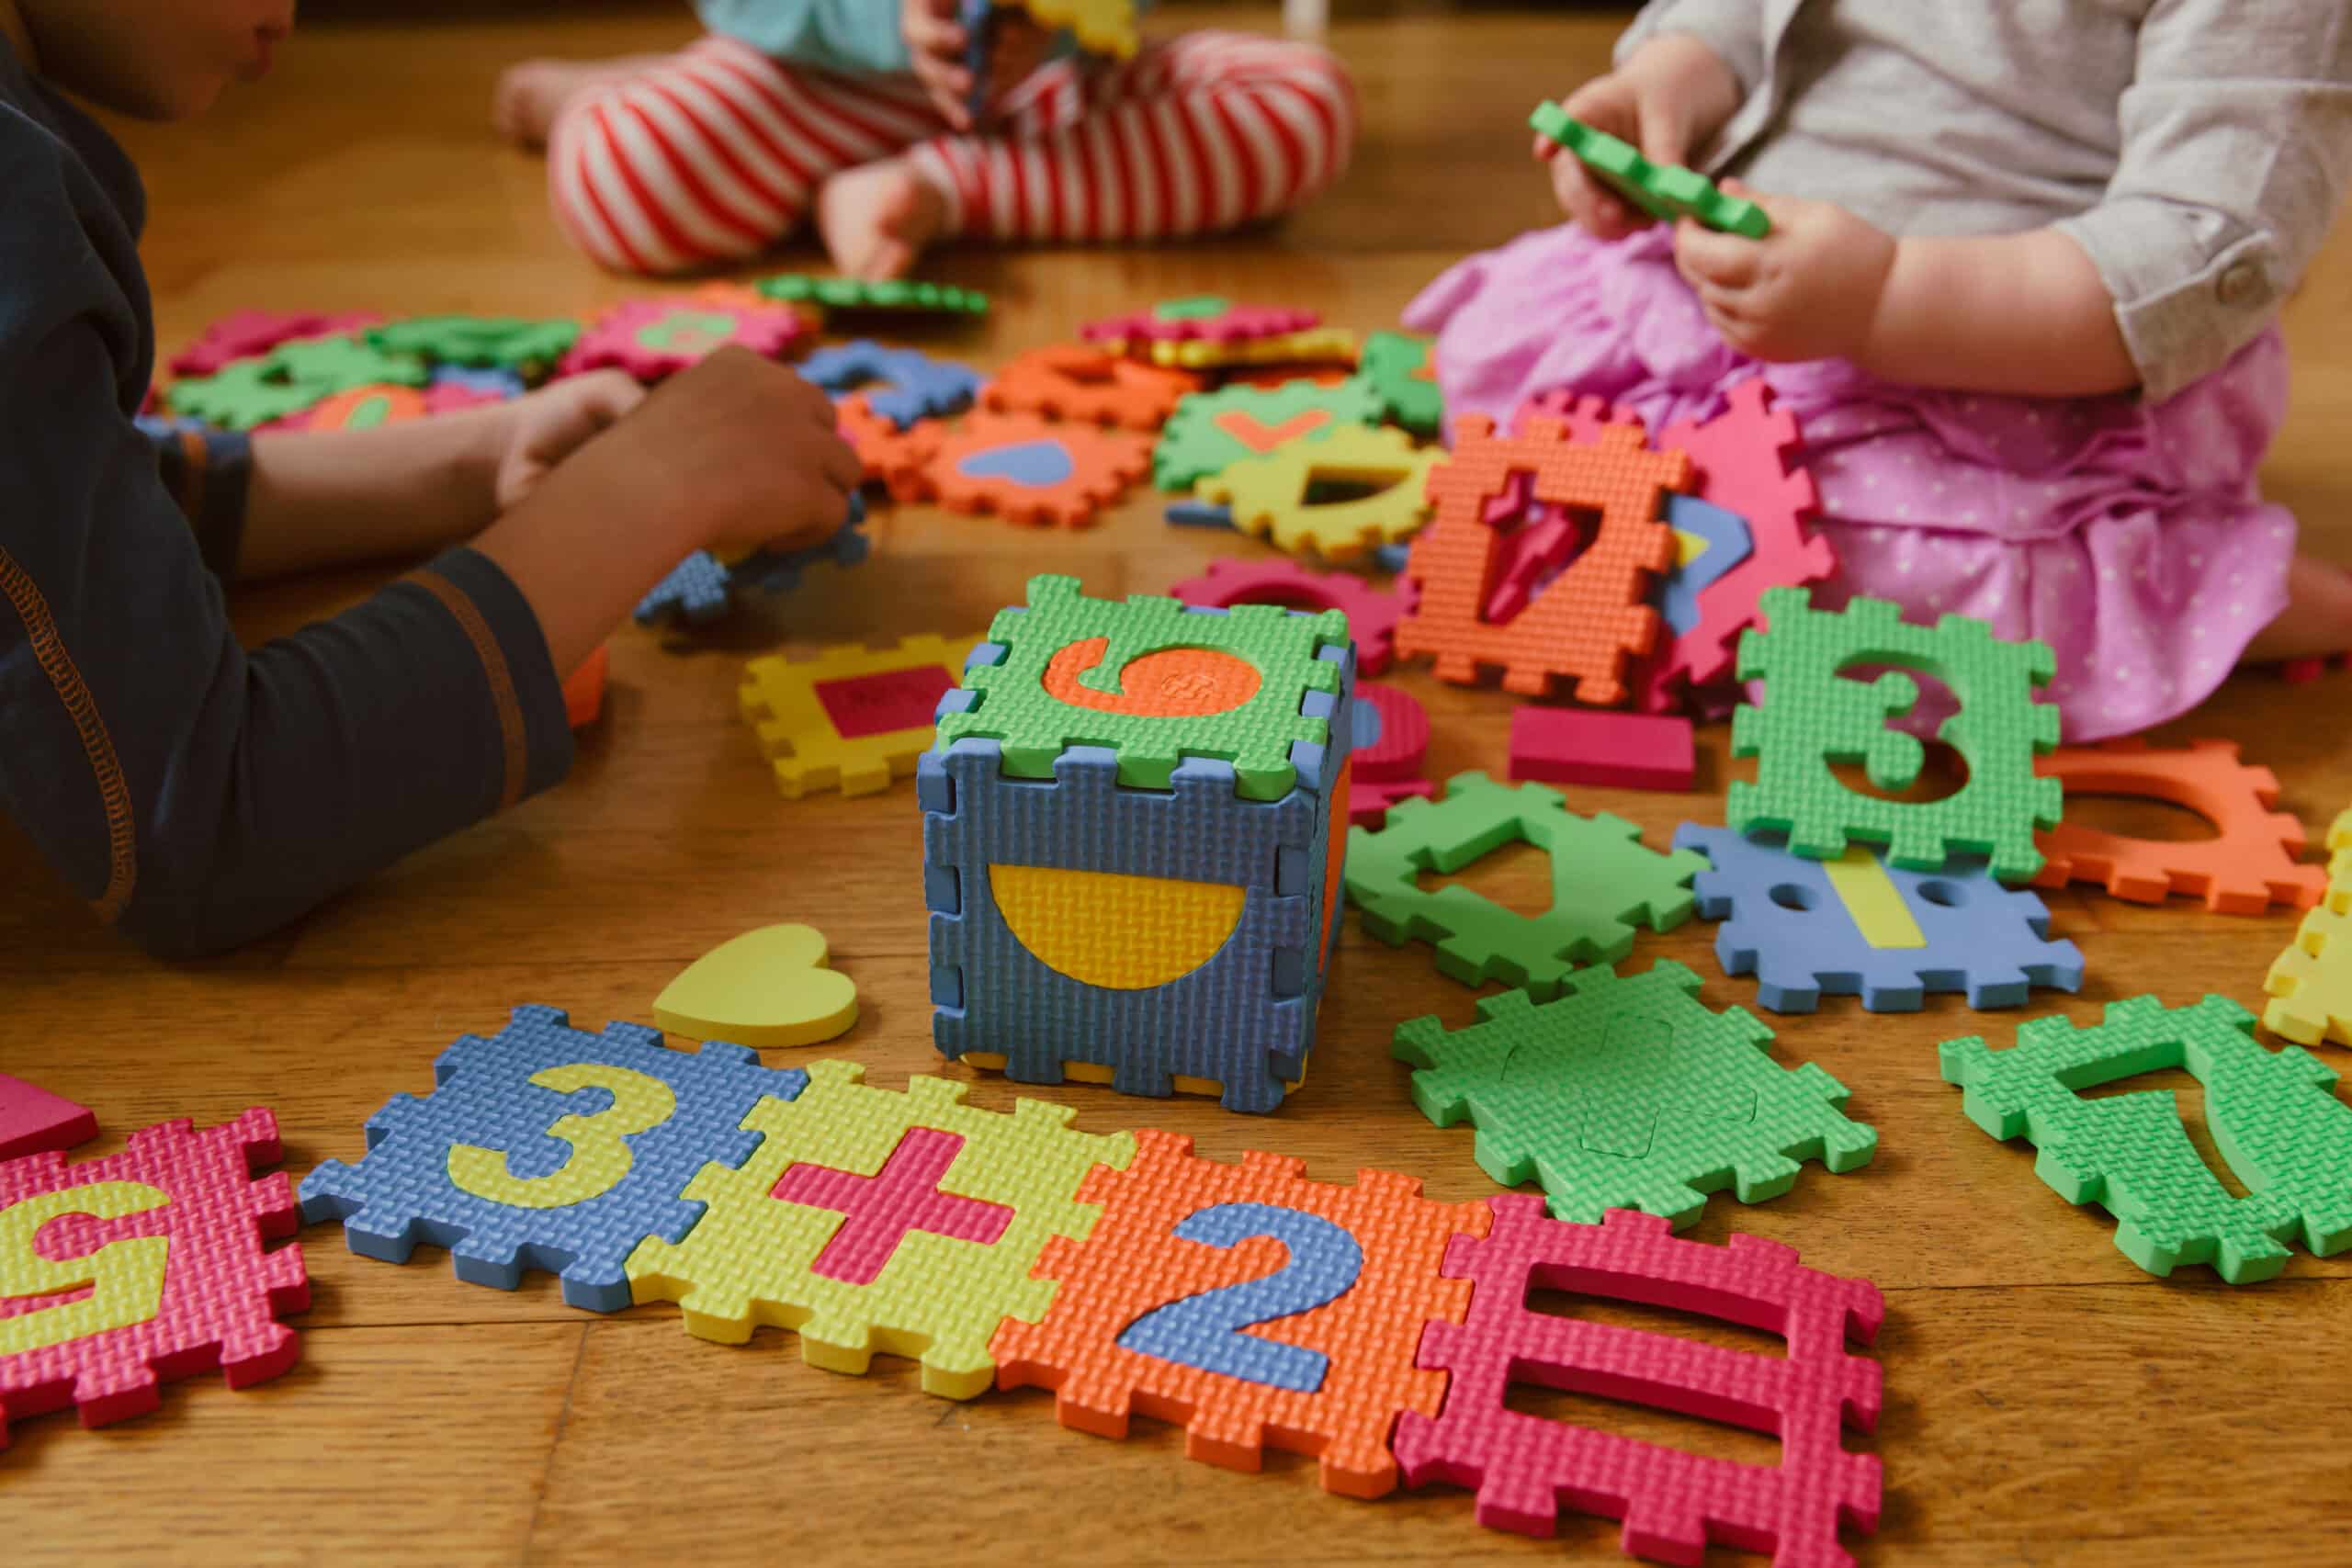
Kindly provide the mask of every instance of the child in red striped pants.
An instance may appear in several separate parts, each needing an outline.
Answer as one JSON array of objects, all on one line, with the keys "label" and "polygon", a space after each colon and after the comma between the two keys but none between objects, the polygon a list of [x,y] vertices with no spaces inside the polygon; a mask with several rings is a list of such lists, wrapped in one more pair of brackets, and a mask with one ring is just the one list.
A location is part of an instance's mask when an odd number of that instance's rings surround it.
[{"label": "child in red striped pants", "polygon": [[834,263],[847,275],[880,279],[905,275],[930,242],[957,236],[1034,242],[1148,240],[1222,231],[1283,214],[1325,188],[1345,169],[1357,124],[1352,84],[1336,58],[1314,46],[1235,33],[1196,32],[1147,44],[1125,62],[1081,55],[1012,6],[998,11],[987,109],[977,122],[967,107],[972,86],[956,0],[696,0],[709,34],[678,53],[594,62],[527,62],[501,80],[493,118],[507,135],[548,148],[551,200],[561,223],[589,256],[616,271],[669,274],[745,259],[767,250],[811,217]]}]

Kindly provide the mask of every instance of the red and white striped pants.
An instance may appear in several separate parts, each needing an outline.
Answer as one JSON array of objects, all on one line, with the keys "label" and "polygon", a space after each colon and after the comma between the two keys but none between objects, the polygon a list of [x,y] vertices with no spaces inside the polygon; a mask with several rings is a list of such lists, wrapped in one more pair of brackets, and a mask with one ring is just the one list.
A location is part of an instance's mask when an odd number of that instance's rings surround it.
[{"label": "red and white striped pants", "polygon": [[549,136],[550,189],[557,217],[585,253],[613,270],[663,274],[752,257],[797,226],[825,178],[848,168],[906,152],[948,198],[948,233],[1033,242],[1145,240],[1219,231],[1286,212],[1328,186],[1346,167],[1357,126],[1353,87],[1341,64],[1321,48],[1242,34],[1198,31],[1148,46],[1124,64],[1060,60],[1041,68],[1003,97],[988,134],[955,135],[911,77],[850,77],[778,62],[732,39],[712,35],[624,83],[581,96],[561,113]]}]

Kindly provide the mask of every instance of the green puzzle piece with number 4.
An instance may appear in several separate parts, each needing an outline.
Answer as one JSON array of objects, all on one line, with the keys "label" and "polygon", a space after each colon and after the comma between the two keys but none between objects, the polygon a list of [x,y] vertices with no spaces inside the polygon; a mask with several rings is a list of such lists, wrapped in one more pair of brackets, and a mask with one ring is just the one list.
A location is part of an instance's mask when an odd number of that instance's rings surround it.
[{"label": "green puzzle piece with number 4", "polygon": [[1699,1218],[1708,1192],[1732,1185],[1740,1202],[1761,1201],[1789,1191],[1807,1158],[1839,1173],[1867,1165],[1876,1149],[1876,1131],[1840,1113],[1849,1091],[1815,1063],[1785,1069],[1765,1052],[1773,1032],[1740,1007],[1715,1012],[1698,1000],[1701,977],[1679,963],[1661,959],[1638,976],[1597,967],[1570,975],[1559,998],[1538,1006],[1521,990],[1480,999],[1477,1024],[1449,1033],[1433,1016],[1407,1021],[1396,1031],[1391,1055],[1418,1067],[1411,1088],[1416,1103],[1439,1127],[1473,1121],[1476,1163],[1505,1186],[1540,1180],[1557,1220],[1593,1224],[1610,1208],[1639,1208],[1682,1228]]},{"label": "green puzzle piece with number 4", "polygon": [[1753,201],[1726,195],[1707,176],[1685,166],[1654,164],[1627,141],[1571,118],[1556,104],[1546,100],[1531,114],[1529,124],[1537,131],[1560,145],[1626,200],[1651,216],[1669,222],[1687,216],[1709,228],[1759,240],[1770,234],[1770,217]]},{"label": "green puzzle piece with number 4", "polygon": [[[2036,1175],[2072,1203],[2099,1203],[2117,1218],[2116,1245],[2134,1264],[2161,1277],[2181,1263],[2211,1263],[2230,1284],[2257,1281],[2278,1274],[2290,1254],[2281,1240],[2298,1234],[2314,1255],[2326,1257],[2352,1244],[2352,1111],[2333,1092],[2337,1073],[2297,1045],[2273,1053],[2253,1039],[2254,1015],[2227,998],[2210,995],[2194,1006],[2167,1010],[2152,995],[2112,1002],[2097,1027],[2077,1028],[2061,1015],[2020,1025],[2015,1048],[1994,1052],[1980,1036],[1947,1041],[1939,1051],[1942,1077],[1964,1089],[1963,1111],[1996,1139],[2026,1138],[2037,1145]],[[2086,1099],[2079,1092],[2135,1075],[2185,1067],[2203,1085],[2207,1122],[2217,1148],[2248,1194],[2234,1197],[2207,1166],[2189,1138],[2171,1093],[2155,1091]]]},{"label": "green puzzle piece with number 4", "polygon": [[[1791,852],[1814,859],[1838,860],[1853,840],[1888,845],[1887,863],[1905,869],[1939,871],[1956,854],[1983,855],[1997,879],[2013,884],[2030,879],[2044,863],[2034,834],[2060,821],[2064,788],[2057,778],[2036,778],[2034,757],[2057,746],[2059,708],[2034,701],[2034,691],[2054,674],[2054,656],[2044,642],[2002,642],[1980,621],[1947,614],[1932,627],[1904,623],[1894,603],[1857,597],[1841,612],[1814,611],[1804,588],[1768,590],[1758,602],[1767,629],[1747,630],[1740,643],[1736,676],[1765,685],[1760,706],[1740,706],[1734,715],[1733,755],[1759,759],[1756,782],[1734,781],[1727,789],[1726,821],[1743,835],[1762,829],[1786,831]],[[1887,728],[1886,718],[1908,712],[1919,699],[1918,683],[1897,669],[1865,682],[1840,672],[1875,664],[1914,667],[1950,686],[1961,707],[1937,732],[1965,761],[1967,780],[1954,795],[1931,802],[1906,802],[1860,794],[1838,780],[1830,764],[1860,761],[1874,786],[1893,792],[1913,784],[1924,765],[1925,749],[1917,737]]]},{"label": "green puzzle piece with number 4", "polygon": [[[1694,912],[1693,877],[1709,866],[1705,856],[1690,851],[1655,852],[1643,845],[1638,826],[1608,813],[1588,818],[1566,809],[1562,794],[1539,784],[1506,785],[1473,770],[1449,779],[1443,800],[1408,799],[1392,806],[1382,829],[1351,829],[1344,882],[1368,932],[1396,946],[1418,937],[1436,942],[1439,970],[1469,986],[1495,979],[1548,998],[1579,964],[1613,963],[1631,953],[1636,920],[1662,932],[1678,927]],[[1549,858],[1553,897],[1545,915],[1520,916],[1459,883],[1424,891],[1418,881],[1423,872],[1449,874],[1514,841],[1541,848]]]}]

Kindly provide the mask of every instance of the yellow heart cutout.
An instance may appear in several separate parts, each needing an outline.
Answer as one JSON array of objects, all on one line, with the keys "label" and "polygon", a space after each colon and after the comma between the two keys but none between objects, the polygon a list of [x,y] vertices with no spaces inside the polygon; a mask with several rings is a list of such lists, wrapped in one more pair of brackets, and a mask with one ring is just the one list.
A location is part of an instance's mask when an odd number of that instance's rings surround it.
[{"label": "yellow heart cutout", "polygon": [[828,967],[828,945],[821,932],[803,924],[781,924],[755,930],[731,939],[699,958],[668,985],[654,1004],[655,1021],[664,1032],[695,1040],[718,1040],[760,1048],[812,1045],[831,1040],[853,1027],[857,1018],[856,986],[848,976]]}]

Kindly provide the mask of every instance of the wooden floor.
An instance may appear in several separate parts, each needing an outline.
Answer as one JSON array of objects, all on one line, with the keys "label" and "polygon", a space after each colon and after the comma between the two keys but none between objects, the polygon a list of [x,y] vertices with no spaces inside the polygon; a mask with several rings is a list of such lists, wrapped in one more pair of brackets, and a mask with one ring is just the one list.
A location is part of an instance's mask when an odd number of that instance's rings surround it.
[{"label": "wooden floor", "polygon": [[[667,1306],[599,1318],[566,1309],[543,1276],[513,1295],[457,1284],[438,1252],[402,1269],[357,1259],[324,1227],[305,1238],[315,1291],[302,1365],[274,1385],[233,1395],[212,1378],[170,1388],[159,1416],[93,1434],[62,1415],[19,1423],[0,1468],[8,1562],[1025,1562],[1240,1563],[1611,1560],[1615,1526],[1572,1516],[1555,1542],[1480,1530],[1467,1495],[1442,1489],[1364,1504],[1321,1494],[1308,1461],[1275,1453],[1254,1478],[1184,1461],[1181,1433],[1145,1420],[1125,1444],[1062,1431],[1037,1392],[944,1404],[888,1358],[863,1381],[802,1368],[786,1333],[732,1350],[689,1340]],[[159,966],[96,928],[15,837],[0,831],[0,1063],[98,1109],[106,1150],[156,1119],[277,1109],[293,1172],[361,1152],[363,1118],[394,1092],[425,1090],[437,1051],[528,1000],[568,1008],[577,1021],[648,1018],[658,988],[719,940],[783,919],[819,924],[863,989],[865,1018],[837,1046],[885,1087],[933,1069],[914,796],[779,801],[734,704],[747,651],[979,627],[1037,570],[1073,570],[1098,594],[1161,589],[1223,546],[1163,525],[1142,493],[1097,532],[1043,536],[918,510],[880,515],[868,566],[813,582],[767,618],[684,650],[619,629],[609,711],[562,787],[398,867],[279,937],[215,964]],[[1863,1562],[2298,1564],[2352,1562],[2352,1425],[2335,1373],[2352,1306],[2352,1260],[2296,1259],[2275,1283],[2231,1290],[2200,1268],[2158,1282],[2117,1254],[2104,1215],[2072,1210],[2033,1177],[2031,1150],[1986,1139],[1936,1073],[1936,1042],[1983,1030],[2005,1043],[2018,1014],[1973,1015],[1939,998],[1923,1016],[1865,1015],[1849,999],[1780,1023],[1779,1059],[1821,1063],[1883,1137],[1875,1164],[1748,1210],[1718,1197],[1694,1234],[1718,1242],[1734,1227],[1792,1244],[1820,1269],[1871,1277],[1888,1293],[1883,1420],[1884,1518]],[[545,312],[631,293],[568,254],[542,209],[540,164],[488,139],[481,113],[496,67],[528,51],[602,53],[680,40],[683,6],[552,22],[320,27],[201,128],[133,133],[154,195],[148,255],[166,343],[241,305]],[[1551,217],[1517,128],[1528,105],[1597,67],[1622,17],[1484,14],[1346,23],[1338,40],[1362,72],[1366,131],[1354,175],[1314,212],[1267,236],[1148,252],[939,257],[935,275],[994,291],[997,315],[950,351],[989,363],[1112,308],[1204,287],[1316,305],[1344,324],[1381,326],[1448,260]],[[1465,1130],[1437,1131],[1412,1108],[1390,1031],[1418,1013],[1467,1022],[1472,996],[1434,973],[1428,952],[1370,944],[1349,922],[1311,1082],[1269,1121],[1078,1087],[1034,1091],[1077,1106],[1081,1128],[1170,1127],[1225,1159],[1254,1147],[1301,1155],[1323,1179],[1374,1166],[1417,1174],[1448,1201],[1489,1194]],[[2051,897],[2058,930],[2084,946],[2093,976],[2070,1016],[2148,990],[2177,1003],[2216,990],[2250,1002],[2292,925],[2066,894]],[[2314,522],[2352,516],[2342,433],[2352,415],[2352,247],[2339,238],[2288,318],[2300,357],[2298,405],[2270,483]],[[2245,678],[2171,736],[2227,736],[2278,771],[2289,807],[2319,823],[2352,798],[2346,675],[2297,690]],[[1437,720],[1432,772],[1502,768],[1508,700],[1404,675]],[[1699,795],[1579,794],[1664,840],[1679,820],[1719,821],[1727,762],[1714,731]],[[1732,1457],[1770,1457],[1770,1440],[1585,1401],[1577,1416]],[[355,596],[358,578],[247,594],[241,625],[260,638]],[[1714,1006],[1752,1001],[1750,983],[1724,981],[1700,924],[1641,944],[1701,969]],[[1535,887],[1531,851],[1473,881],[1524,901]],[[973,1102],[1005,1109],[1012,1089],[978,1075]]]}]

